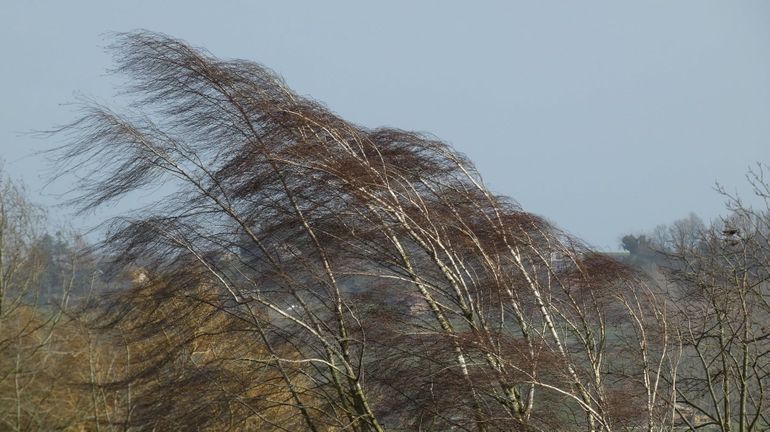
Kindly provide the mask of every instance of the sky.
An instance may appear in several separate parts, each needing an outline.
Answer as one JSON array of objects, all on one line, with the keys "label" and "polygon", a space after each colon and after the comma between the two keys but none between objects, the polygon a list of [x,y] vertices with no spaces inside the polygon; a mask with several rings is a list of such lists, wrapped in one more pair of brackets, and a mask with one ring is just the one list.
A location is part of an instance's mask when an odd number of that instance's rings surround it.
[{"label": "sky", "polygon": [[[374,2],[348,1],[219,1],[71,1],[1,0],[0,9],[0,156],[7,174],[24,182],[33,201],[52,207],[55,218],[70,220],[70,210],[57,206],[69,184],[45,182],[49,167],[42,152],[62,143],[33,133],[72,121],[78,116],[71,103],[83,96],[119,108],[115,94],[121,79],[110,74],[109,33],[142,29],[165,33],[207,49],[219,57],[250,59],[275,70],[299,93],[315,98],[346,119],[367,127],[389,126],[431,133],[473,159],[492,192],[513,197],[527,210],[539,214],[601,250],[617,250],[622,234],[644,232],[694,212],[709,221],[723,212],[725,200],[714,191],[715,181],[744,196],[751,194],[743,175],[756,162],[770,162],[770,1],[675,1],[400,1]],[[76,229],[95,225],[105,212],[72,221]]]}]

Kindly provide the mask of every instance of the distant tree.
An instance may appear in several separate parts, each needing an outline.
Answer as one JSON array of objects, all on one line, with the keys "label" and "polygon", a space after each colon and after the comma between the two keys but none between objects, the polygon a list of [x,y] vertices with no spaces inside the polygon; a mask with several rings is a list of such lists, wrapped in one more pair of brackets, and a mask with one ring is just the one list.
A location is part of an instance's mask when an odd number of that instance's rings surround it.
[{"label": "distant tree", "polygon": [[75,202],[86,212],[140,189],[162,185],[169,194],[112,224],[101,250],[117,269],[141,271],[136,284],[110,298],[98,323],[120,331],[129,343],[143,345],[129,373],[114,384],[134,386],[133,408],[112,423],[143,429],[346,430],[576,430],[607,431],[644,425],[650,430],[670,425],[673,412],[659,380],[669,360],[665,308],[628,268],[588,248],[506,198],[490,194],[470,162],[443,143],[425,135],[393,129],[368,129],[346,122],[315,101],[297,95],[269,70],[248,61],[224,61],[167,36],[143,32],[120,35],[114,45],[118,71],[129,76],[128,93],[136,97],[137,114],[121,115],[99,105],[86,105],[84,117],[63,130],[74,138],[58,152],[61,172],[76,171],[82,180]]},{"label": "distant tree", "polygon": [[[99,417],[108,416],[107,399],[115,395],[111,392],[90,393],[81,386],[92,381],[93,376],[88,366],[99,363],[100,375],[107,376],[119,366],[106,345],[96,348],[91,346],[86,337],[89,331],[79,322],[70,316],[71,310],[68,305],[80,264],[85,260],[70,247],[59,250],[54,255],[61,262],[54,263],[49,248],[45,247],[51,237],[45,234],[46,223],[44,210],[28,201],[23,187],[0,173],[0,431],[42,431],[98,427]],[[70,244],[63,236],[59,236],[59,245]]]},{"label": "distant tree", "polygon": [[26,302],[34,301],[35,293],[33,289],[43,267],[40,256],[34,248],[35,240],[41,235],[43,228],[42,222],[44,213],[40,208],[33,205],[27,200],[22,187],[7,178],[0,171],[0,317],[8,316]]},{"label": "distant tree", "polygon": [[706,230],[706,226],[698,216],[692,213],[685,218],[677,220],[670,224],[663,224],[656,227],[652,232],[638,235],[628,234],[621,238],[621,247],[630,253],[624,261],[654,280],[663,276],[658,267],[670,264],[669,255],[676,249],[686,244],[692,246],[697,244],[702,233]]},{"label": "distant tree", "polygon": [[705,232],[710,228],[694,213],[691,213],[686,217],[675,221],[667,225],[666,224],[657,226],[653,232],[649,236],[651,245],[656,251],[664,253],[683,247],[692,247],[701,241]]},{"label": "distant tree", "polygon": [[621,242],[622,248],[627,251],[631,254],[635,254],[638,252],[640,243],[645,240],[645,236],[635,236],[630,234],[622,237]]}]

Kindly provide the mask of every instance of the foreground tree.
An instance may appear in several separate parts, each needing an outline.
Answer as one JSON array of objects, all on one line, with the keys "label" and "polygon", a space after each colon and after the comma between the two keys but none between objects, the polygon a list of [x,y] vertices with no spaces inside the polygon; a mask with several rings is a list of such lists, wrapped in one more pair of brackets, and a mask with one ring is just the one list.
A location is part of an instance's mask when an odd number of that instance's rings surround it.
[{"label": "foreground tree", "polygon": [[507,199],[490,194],[470,162],[441,142],[424,135],[392,129],[365,129],[342,120],[318,103],[293,93],[270,71],[251,62],[221,60],[179,41],[153,33],[121,34],[114,45],[118,71],[130,77],[127,92],[136,97],[133,114],[121,115],[101,106],[87,105],[84,117],[61,131],[72,138],[59,152],[61,173],[75,171],[83,178],[75,201],[84,212],[119,199],[137,190],[163,185],[163,198],[113,222],[102,248],[118,272],[131,268],[140,273],[131,288],[116,293],[104,310],[101,324],[121,329],[129,344],[147,341],[132,371],[115,385],[133,384],[136,404],[118,421],[129,427],[188,430],[226,427],[267,430],[546,430],[609,430],[638,427],[661,429],[672,423],[672,397],[659,380],[671,360],[665,308],[627,268],[589,249]]}]

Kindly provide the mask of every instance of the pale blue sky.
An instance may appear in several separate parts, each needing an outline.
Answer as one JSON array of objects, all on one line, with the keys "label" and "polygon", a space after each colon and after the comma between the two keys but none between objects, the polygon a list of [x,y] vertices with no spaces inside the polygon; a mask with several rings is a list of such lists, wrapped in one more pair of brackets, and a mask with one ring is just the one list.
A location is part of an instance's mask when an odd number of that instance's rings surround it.
[{"label": "pale blue sky", "polygon": [[[104,72],[111,65],[103,33],[143,28],[179,37],[221,56],[251,59],[277,70],[297,92],[313,96],[347,119],[371,127],[385,125],[434,133],[474,160],[493,191],[512,196],[524,206],[602,249],[616,249],[622,233],[647,230],[693,211],[707,219],[719,215],[723,201],[712,189],[717,180],[730,188],[745,191],[743,175],[751,163],[770,160],[770,1],[539,1],[519,2],[401,1],[371,2],[353,1],[209,2],[185,1],[1,1],[0,6],[0,152],[8,172],[26,181],[35,200],[50,206],[66,185],[42,186],[42,158],[30,154],[57,144],[24,134],[73,120],[75,113],[67,104],[80,93],[110,105],[117,80]],[[97,222],[95,218],[74,225]]]}]

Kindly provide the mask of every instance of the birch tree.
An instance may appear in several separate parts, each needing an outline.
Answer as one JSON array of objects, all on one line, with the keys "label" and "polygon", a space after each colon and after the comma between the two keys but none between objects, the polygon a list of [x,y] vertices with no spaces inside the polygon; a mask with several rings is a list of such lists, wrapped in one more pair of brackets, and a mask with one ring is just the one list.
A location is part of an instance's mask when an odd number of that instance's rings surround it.
[{"label": "birch tree", "polygon": [[[156,425],[168,416],[218,404],[217,413],[229,413],[235,425],[257,422],[267,430],[297,430],[298,425],[287,425],[278,407],[290,411],[306,430],[577,430],[608,431],[642,424],[653,430],[671,423],[658,378],[669,359],[665,336],[666,309],[649,299],[653,293],[626,267],[598,253],[506,198],[491,194],[469,160],[432,136],[394,129],[370,129],[347,122],[314,100],[295,94],[275,73],[250,61],[221,59],[165,35],[142,32],[119,35],[114,44],[116,71],[127,77],[126,92],[136,103],[120,112],[95,104],[85,104],[83,118],[60,130],[69,140],[57,153],[60,173],[75,172],[82,178],[73,201],[84,213],[152,187],[164,196],[113,221],[101,249],[117,269],[141,268],[144,281],[110,299],[105,319],[145,338],[169,338],[171,349],[154,352],[130,380],[150,376],[185,361],[185,384],[219,385],[222,390],[190,401],[173,390],[182,381],[170,380],[169,392],[147,392],[144,404],[165,408],[134,412],[127,424]],[[211,364],[195,361],[195,340],[211,334],[211,322],[220,322],[217,339],[238,347]],[[206,416],[192,416],[178,428],[206,427]],[[237,369],[242,379],[227,381],[219,373]],[[269,377],[273,390],[257,389],[258,377]],[[638,337],[634,354],[628,357],[629,337]],[[633,410],[639,396],[645,401],[643,415]]]}]

